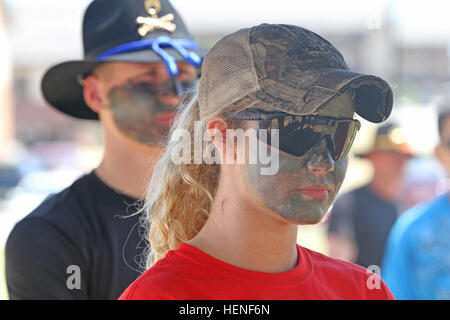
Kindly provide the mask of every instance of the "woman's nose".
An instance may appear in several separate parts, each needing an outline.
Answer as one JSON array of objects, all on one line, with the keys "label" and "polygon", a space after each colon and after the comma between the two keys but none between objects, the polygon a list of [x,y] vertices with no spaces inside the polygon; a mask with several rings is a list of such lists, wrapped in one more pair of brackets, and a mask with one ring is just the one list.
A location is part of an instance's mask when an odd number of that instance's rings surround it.
[{"label": "woman's nose", "polygon": [[329,144],[325,137],[322,141],[310,150],[310,154],[307,161],[307,168],[310,172],[316,176],[323,176],[330,172],[334,170],[334,164],[335,164],[332,153],[329,148]]}]

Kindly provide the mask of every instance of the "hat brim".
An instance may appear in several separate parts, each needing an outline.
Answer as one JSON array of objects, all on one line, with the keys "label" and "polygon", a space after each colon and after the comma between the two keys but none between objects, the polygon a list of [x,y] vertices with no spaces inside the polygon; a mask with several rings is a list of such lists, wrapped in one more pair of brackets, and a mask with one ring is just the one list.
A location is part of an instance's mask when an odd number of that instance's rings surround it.
[{"label": "hat brim", "polygon": [[356,106],[355,112],[362,117],[370,122],[379,123],[387,119],[391,113],[393,102],[393,94],[392,90],[386,81],[376,76],[362,74],[343,69],[319,69],[300,73],[296,72],[288,73],[283,81],[268,83],[261,89],[250,95],[263,103],[270,105],[273,108],[292,114],[305,115],[311,114],[323,108],[336,97],[344,93],[348,90],[353,89],[355,94],[353,99]]},{"label": "hat brim", "polygon": [[373,146],[369,149],[365,151],[354,153],[355,157],[364,158],[373,153],[378,152],[391,152],[408,157],[412,158],[416,157],[416,155],[409,145],[409,144],[405,142],[398,144],[394,143],[389,140],[380,143],[379,139],[383,139],[384,134],[375,138],[375,142]]},{"label": "hat brim", "polygon": [[[142,50],[138,51],[126,53],[109,57],[100,61],[95,59],[89,59],[77,61],[70,61],[61,63],[50,68],[45,74],[42,80],[41,87],[43,95],[47,102],[56,109],[66,114],[79,119],[98,120],[98,115],[87,106],[83,97],[83,87],[81,81],[84,77],[92,73],[95,68],[104,63],[111,62],[140,63],[151,63],[162,62],[161,57],[152,50]],[[174,49],[169,48],[165,50],[178,61],[184,61],[184,58]],[[194,50],[202,59],[206,53],[207,49]]]},{"label": "hat brim", "polygon": [[370,154],[374,152],[391,152],[396,153],[403,156],[411,158],[416,158],[417,156],[416,154],[411,151],[405,151],[394,149],[387,149],[385,150],[380,149],[376,150],[370,150],[366,152],[362,153],[355,153],[354,156],[358,158],[365,158]]}]

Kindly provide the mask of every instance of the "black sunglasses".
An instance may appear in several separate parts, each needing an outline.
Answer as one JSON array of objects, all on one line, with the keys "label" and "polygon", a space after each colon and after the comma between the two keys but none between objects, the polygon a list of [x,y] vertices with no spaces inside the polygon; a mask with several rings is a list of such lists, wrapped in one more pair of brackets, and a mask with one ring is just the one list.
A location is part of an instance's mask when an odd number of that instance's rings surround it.
[{"label": "black sunglasses", "polygon": [[295,156],[302,156],[309,150],[325,139],[335,161],[342,160],[347,156],[356,135],[361,125],[359,121],[355,119],[343,118],[336,118],[316,115],[298,116],[280,112],[268,112],[256,109],[248,109],[241,112],[226,116],[227,119],[234,120],[243,120],[258,121],[258,129],[266,129],[268,134],[266,143],[271,146],[271,130],[279,130],[279,150],[286,152]]}]

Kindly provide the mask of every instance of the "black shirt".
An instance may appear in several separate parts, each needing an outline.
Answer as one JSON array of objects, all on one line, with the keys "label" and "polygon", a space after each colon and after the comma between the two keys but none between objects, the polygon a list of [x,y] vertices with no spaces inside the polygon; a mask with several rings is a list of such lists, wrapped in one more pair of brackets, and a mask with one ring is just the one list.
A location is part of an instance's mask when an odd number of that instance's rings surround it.
[{"label": "black shirt", "polygon": [[136,200],[113,190],[104,183],[93,172],[75,181],[71,186],[46,200],[16,225],[9,236],[6,246],[6,276],[10,299],[116,299],[140,274],[144,266],[142,253],[145,247],[138,215],[128,216],[137,211]]},{"label": "black shirt", "polygon": [[391,202],[387,202],[377,196],[374,192],[370,190],[369,185],[339,196],[332,208],[330,217],[328,221],[328,232],[337,234],[346,237],[354,242],[359,249],[355,263],[360,265],[366,268],[372,265],[380,266],[382,261],[386,241],[391,229],[399,214],[396,204]]}]

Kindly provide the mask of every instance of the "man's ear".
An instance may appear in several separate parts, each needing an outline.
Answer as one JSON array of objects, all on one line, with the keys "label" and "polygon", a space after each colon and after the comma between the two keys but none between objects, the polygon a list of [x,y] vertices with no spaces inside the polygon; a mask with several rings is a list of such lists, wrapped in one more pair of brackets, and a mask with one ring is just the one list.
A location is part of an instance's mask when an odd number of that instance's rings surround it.
[{"label": "man's ear", "polygon": [[99,113],[107,104],[107,98],[105,94],[104,85],[102,81],[100,80],[98,76],[94,75],[90,75],[84,80],[83,95],[84,99],[88,107],[94,112]]}]

